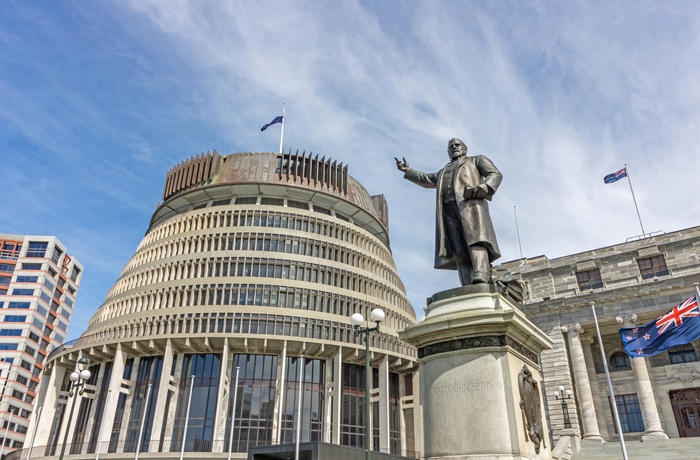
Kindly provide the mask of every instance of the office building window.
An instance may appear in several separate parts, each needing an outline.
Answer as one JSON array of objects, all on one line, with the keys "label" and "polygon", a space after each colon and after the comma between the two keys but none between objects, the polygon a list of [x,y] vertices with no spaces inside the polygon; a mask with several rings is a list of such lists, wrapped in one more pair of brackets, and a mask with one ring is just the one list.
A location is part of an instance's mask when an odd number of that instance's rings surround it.
[{"label": "office building window", "polygon": [[22,269],[25,270],[41,270],[42,268],[42,264],[38,263],[23,263],[22,265]]},{"label": "office building window", "polygon": [[655,256],[637,260],[642,279],[648,279],[660,276],[665,276],[669,274],[669,272],[663,255],[658,255]]},{"label": "office building window", "polygon": [[0,336],[21,336],[22,329],[0,329]]},{"label": "office building window", "polygon": [[590,270],[578,272],[577,271],[576,275],[578,286],[580,291],[586,291],[594,289],[602,288],[603,284],[600,272],[598,268]]},{"label": "office building window", "polygon": [[43,258],[45,255],[48,246],[48,242],[30,242],[27,251],[26,257],[39,258]]}]

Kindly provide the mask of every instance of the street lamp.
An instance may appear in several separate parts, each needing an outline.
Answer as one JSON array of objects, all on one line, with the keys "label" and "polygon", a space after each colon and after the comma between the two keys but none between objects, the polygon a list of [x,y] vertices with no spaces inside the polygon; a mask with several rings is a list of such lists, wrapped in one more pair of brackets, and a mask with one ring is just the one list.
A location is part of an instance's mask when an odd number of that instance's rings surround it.
[{"label": "street lamp", "polygon": [[564,387],[560,385],[558,388],[560,390],[554,392],[555,398],[557,400],[561,400],[562,409],[564,421],[564,428],[571,428],[571,424],[569,415],[568,408],[566,401],[568,399],[572,399],[572,392],[568,389],[564,392]]},{"label": "street lamp", "polygon": [[370,357],[369,334],[372,332],[379,332],[380,328],[380,324],[385,318],[385,314],[382,309],[376,308],[371,311],[371,321],[376,323],[376,327],[361,327],[366,321],[361,313],[356,313],[351,316],[350,321],[354,328],[355,336],[364,335],[366,347],[365,362],[366,384],[365,422],[365,436],[366,460],[370,460],[370,398],[371,376]]},{"label": "street lamp", "polygon": [[77,398],[76,390],[79,388],[79,393],[81,396],[84,392],[84,386],[86,381],[91,377],[91,373],[87,368],[89,365],[90,359],[84,355],[77,360],[77,364],[79,372],[75,371],[70,374],[69,379],[70,380],[69,397],[73,397],[73,401],[66,426],[63,444],[59,458],[59,460],[63,460],[65,452],[71,422]]}]

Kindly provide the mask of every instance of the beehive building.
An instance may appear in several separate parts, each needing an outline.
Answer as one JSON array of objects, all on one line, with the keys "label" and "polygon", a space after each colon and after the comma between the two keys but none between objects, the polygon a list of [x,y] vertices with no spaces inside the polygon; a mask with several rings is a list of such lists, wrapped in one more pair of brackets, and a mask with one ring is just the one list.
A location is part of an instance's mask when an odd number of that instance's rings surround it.
[{"label": "beehive building", "polygon": [[[43,410],[32,426],[35,433],[32,457],[58,454],[67,435],[67,454],[115,453],[131,458],[137,450],[168,457],[174,452],[227,453],[230,447],[238,459],[252,446],[294,442],[297,416],[301,410],[301,439],[364,447],[364,403],[371,399],[372,450],[401,454],[418,450],[414,435],[417,413],[413,409],[413,388],[416,351],[399,340],[396,332],[417,321],[390,254],[387,205],[382,195],[371,196],[348,172],[348,166],[307,154],[244,153],[222,156],[215,151],[189,159],[168,171],[161,204],[156,208],[143,239],[80,338],[53,351],[47,360],[40,390]],[[350,326],[350,316],[359,311],[366,319],[373,308],[380,308],[387,314],[379,332],[370,334],[372,381],[369,391],[365,387],[365,344]],[[89,357],[91,374],[70,421],[69,376],[81,355]],[[303,356],[303,384],[298,384]]]}]

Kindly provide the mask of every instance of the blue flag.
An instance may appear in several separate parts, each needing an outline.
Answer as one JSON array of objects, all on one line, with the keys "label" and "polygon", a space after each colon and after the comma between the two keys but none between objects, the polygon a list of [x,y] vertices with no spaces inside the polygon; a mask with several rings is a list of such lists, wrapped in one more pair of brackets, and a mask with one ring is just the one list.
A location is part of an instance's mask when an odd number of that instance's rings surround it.
[{"label": "blue flag", "polygon": [[626,167],[614,173],[606,175],[604,178],[604,183],[608,184],[611,183],[615,182],[625,177],[627,177]]},{"label": "blue flag", "polygon": [[632,357],[653,356],[673,347],[690,343],[700,337],[700,312],[698,304],[697,294],[676,306],[672,310],[656,319],[642,326],[631,328],[620,328],[620,332],[626,353]]},{"label": "blue flag", "polygon": [[264,125],[261,129],[261,131],[264,131],[269,127],[274,124],[281,123],[283,123],[283,116],[278,116],[269,123]]}]

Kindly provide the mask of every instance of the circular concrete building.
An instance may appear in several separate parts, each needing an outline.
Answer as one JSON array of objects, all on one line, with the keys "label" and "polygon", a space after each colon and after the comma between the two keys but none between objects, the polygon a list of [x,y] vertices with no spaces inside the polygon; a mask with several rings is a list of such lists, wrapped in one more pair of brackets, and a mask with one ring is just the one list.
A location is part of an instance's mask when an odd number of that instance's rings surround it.
[{"label": "circular concrete building", "polygon": [[[65,443],[66,455],[111,454],[131,458],[138,452],[165,457],[181,454],[198,459],[203,452],[227,454],[230,448],[236,458],[243,458],[250,447],[294,442],[299,415],[302,440],[365,447],[365,344],[350,325],[350,315],[358,312],[369,318],[371,309],[381,308],[387,316],[379,331],[369,334],[372,373],[371,402],[372,450],[396,454],[417,452],[414,436],[413,381],[416,349],[398,339],[397,332],[417,321],[394,263],[389,245],[387,207],[383,196],[372,196],[337,162],[304,154],[244,153],[221,156],[215,151],[186,160],[167,173],[162,203],[156,208],[144,238],[80,338],[53,351],[48,357],[36,402],[43,406],[30,425],[31,457],[58,455]],[[69,396],[70,376],[81,356],[90,358],[83,395]]]}]

